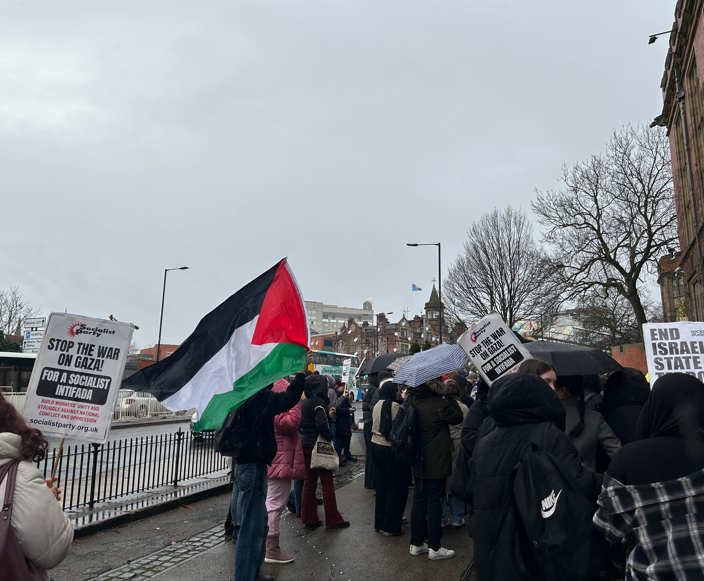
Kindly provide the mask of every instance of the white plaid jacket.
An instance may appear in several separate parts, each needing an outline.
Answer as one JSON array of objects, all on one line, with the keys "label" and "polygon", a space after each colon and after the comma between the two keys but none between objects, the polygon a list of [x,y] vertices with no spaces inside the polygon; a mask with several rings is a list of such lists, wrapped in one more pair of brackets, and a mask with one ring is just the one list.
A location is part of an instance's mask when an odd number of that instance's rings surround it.
[{"label": "white plaid jacket", "polygon": [[630,550],[628,557],[626,580],[655,581],[675,580],[680,581],[704,580],[704,469],[690,476],[664,482],[639,485],[625,485],[606,474],[598,503],[600,507],[593,519],[595,526],[611,543],[625,543]]}]

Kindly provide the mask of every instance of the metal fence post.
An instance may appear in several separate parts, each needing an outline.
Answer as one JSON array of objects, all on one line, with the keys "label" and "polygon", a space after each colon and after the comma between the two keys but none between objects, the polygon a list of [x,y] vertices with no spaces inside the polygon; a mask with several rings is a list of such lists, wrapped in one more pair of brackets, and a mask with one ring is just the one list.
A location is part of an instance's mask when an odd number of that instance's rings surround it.
[{"label": "metal fence post", "polygon": [[91,487],[89,504],[89,508],[93,508],[95,503],[95,487],[96,483],[97,471],[98,454],[102,445],[98,443],[92,443],[93,449],[93,463],[91,481]]},{"label": "metal fence post", "polygon": [[184,434],[179,426],[179,430],[176,434],[177,439],[176,444],[175,461],[173,479],[173,485],[175,488],[178,484],[178,479],[180,459],[181,444]]}]

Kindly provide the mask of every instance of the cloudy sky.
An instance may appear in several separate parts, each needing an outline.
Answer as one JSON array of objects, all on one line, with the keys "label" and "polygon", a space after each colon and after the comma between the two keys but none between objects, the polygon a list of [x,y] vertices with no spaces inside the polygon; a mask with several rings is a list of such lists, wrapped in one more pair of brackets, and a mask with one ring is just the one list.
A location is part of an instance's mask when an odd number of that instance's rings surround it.
[{"label": "cloudy sky", "polygon": [[286,255],[307,299],[354,307],[373,296],[375,309],[399,314],[411,304],[411,283],[424,287],[413,303],[418,311],[438,270],[434,248],[407,248],[405,242],[443,242],[443,265],[449,265],[460,251],[467,226],[483,212],[510,204],[528,210],[534,189],[557,188],[561,166],[599,152],[613,130],[627,123],[648,122],[661,112],[660,82],[667,45],[666,37],[648,47],[648,35],[671,28],[675,0],[501,1],[326,0],[166,2],[6,1],[0,19],[0,162],[3,238],[0,244],[0,290],[15,286],[45,314],[55,310],[129,321],[141,326],[134,338],[142,347],[156,343],[164,268],[188,265],[191,270],[169,273],[162,342],[181,343],[205,313]]}]

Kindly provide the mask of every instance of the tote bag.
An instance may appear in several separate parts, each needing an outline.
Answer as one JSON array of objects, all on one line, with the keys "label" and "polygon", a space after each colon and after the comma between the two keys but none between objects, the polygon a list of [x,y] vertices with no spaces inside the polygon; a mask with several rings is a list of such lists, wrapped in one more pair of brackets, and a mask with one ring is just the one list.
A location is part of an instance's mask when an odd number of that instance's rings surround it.
[{"label": "tote bag", "polygon": [[[332,442],[323,438],[319,433],[312,451],[310,468],[313,469],[324,469],[334,471],[339,470],[339,459]],[[317,406],[314,411],[318,409],[325,410],[322,406]]]},{"label": "tote bag", "polygon": [[15,581],[41,581],[46,578],[43,572],[39,571],[31,562],[27,560],[11,526],[14,492],[17,472],[19,461],[12,461],[0,467],[0,484],[6,478],[6,490],[2,512],[3,517],[0,521],[0,566],[2,570],[0,578]]}]

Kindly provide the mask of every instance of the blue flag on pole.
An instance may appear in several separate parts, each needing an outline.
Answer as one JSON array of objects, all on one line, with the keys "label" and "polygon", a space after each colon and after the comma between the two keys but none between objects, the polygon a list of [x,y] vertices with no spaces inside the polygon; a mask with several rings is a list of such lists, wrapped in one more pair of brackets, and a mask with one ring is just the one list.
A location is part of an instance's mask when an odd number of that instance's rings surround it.
[{"label": "blue flag on pole", "polygon": [[416,285],[414,284],[412,284],[412,291],[422,291],[422,289]]}]

